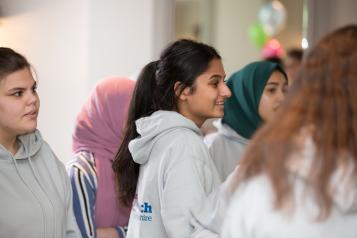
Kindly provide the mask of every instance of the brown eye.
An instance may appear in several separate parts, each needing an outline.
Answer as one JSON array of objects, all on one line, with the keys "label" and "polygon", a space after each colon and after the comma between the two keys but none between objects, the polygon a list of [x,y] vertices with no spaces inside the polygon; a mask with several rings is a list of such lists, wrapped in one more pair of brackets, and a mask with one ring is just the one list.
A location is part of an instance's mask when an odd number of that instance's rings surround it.
[{"label": "brown eye", "polygon": [[270,88],[267,89],[268,92],[273,94],[274,93],[276,92],[276,88],[274,87]]},{"label": "brown eye", "polygon": [[21,91],[17,91],[12,94],[13,95],[16,97],[21,97],[22,96],[22,92]]}]

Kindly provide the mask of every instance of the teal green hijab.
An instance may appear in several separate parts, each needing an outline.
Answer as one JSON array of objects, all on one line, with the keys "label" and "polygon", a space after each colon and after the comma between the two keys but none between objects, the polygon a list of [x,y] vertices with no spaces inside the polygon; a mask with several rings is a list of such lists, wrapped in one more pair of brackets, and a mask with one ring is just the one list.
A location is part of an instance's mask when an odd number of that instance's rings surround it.
[{"label": "teal green hijab", "polygon": [[237,133],[245,138],[250,139],[262,122],[262,120],[258,113],[260,100],[266,84],[272,73],[276,70],[282,72],[287,80],[286,74],[282,67],[277,63],[266,61],[257,61],[259,62],[254,62],[247,65],[242,69],[233,74],[227,81],[227,85],[232,92],[232,96],[225,101],[223,123],[227,124],[237,132]]}]

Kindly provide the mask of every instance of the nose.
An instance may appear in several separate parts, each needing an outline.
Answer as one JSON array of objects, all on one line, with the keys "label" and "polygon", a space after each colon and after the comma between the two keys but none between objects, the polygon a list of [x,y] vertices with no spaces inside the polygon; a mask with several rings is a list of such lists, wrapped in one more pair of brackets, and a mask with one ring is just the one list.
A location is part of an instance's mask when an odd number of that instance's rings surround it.
[{"label": "nose", "polygon": [[225,98],[229,98],[231,96],[231,92],[229,88],[227,86],[225,82],[222,82],[221,84],[220,91],[220,95]]},{"label": "nose", "polygon": [[28,93],[28,98],[27,102],[29,105],[34,104],[36,104],[37,103],[39,99],[38,100],[38,96],[36,92],[32,92],[32,91]]},{"label": "nose", "polygon": [[279,93],[277,95],[277,100],[280,104],[283,100],[284,102],[286,92],[283,90],[279,90]]}]

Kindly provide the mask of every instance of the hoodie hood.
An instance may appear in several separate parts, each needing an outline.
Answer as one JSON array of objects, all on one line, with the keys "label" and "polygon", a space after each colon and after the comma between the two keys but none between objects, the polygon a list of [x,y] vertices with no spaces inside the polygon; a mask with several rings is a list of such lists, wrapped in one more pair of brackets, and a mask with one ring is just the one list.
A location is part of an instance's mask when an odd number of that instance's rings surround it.
[{"label": "hoodie hood", "polygon": [[[25,134],[18,137],[18,141],[20,142],[20,146],[18,150],[14,156],[13,157],[15,159],[28,159],[29,157],[33,157],[40,149],[43,142],[42,137],[39,131],[37,130],[32,133]],[[12,156],[10,152],[1,145],[0,146],[0,160],[7,160]]]},{"label": "hoodie hood", "polygon": [[[355,169],[354,165],[350,159],[350,163],[344,166],[337,167],[330,178],[330,183],[329,187],[332,198],[334,204],[341,212],[348,213],[357,211],[357,179],[356,174],[354,174]],[[289,161],[287,165],[288,171],[296,177],[303,180],[307,183],[309,174],[312,168],[316,150],[314,143],[311,137],[308,137],[305,141],[303,149],[301,153],[292,156]]]},{"label": "hoodie hood", "polygon": [[137,131],[140,136],[130,142],[128,147],[134,161],[139,164],[143,164],[147,162],[151,151],[157,139],[168,132],[181,128],[185,128],[193,131],[202,137],[201,131],[194,122],[179,113],[172,111],[156,111],[150,116],[141,118],[136,121],[136,125]]}]

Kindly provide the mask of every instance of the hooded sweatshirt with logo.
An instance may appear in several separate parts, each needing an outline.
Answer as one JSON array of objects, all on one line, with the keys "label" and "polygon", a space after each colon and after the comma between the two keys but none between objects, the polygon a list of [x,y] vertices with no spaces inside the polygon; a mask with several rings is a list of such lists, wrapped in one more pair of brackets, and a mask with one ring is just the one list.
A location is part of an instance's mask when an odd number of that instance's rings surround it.
[{"label": "hooded sweatshirt with logo", "polygon": [[0,189],[1,193],[0,198],[0,237],[23,238],[69,238],[80,237],[73,213],[70,183],[63,165],[56,157],[46,142],[42,138],[38,130],[34,132],[24,135],[18,137],[20,147],[14,156],[0,144]]},{"label": "hooded sweatshirt with logo", "polygon": [[129,143],[129,149],[135,162],[140,164],[140,170],[136,193],[130,218],[127,238],[152,237],[158,238],[171,237],[189,237],[193,230],[190,224],[191,209],[200,204],[220,183],[220,179],[206,147],[203,142],[200,130],[194,123],[177,112],[169,111],[157,111],[150,116],[142,118],[136,121],[137,132],[141,135]]},{"label": "hooded sweatshirt with logo", "polygon": [[312,140],[307,140],[304,150],[300,153],[294,155],[292,162],[288,163],[289,178],[293,183],[293,189],[291,195],[294,202],[293,209],[287,210],[283,212],[274,208],[275,197],[270,178],[266,174],[259,175],[251,179],[240,185],[232,197],[225,218],[221,237],[226,238],[233,238],[237,237],[246,238],[265,238],[269,237],[280,238],[338,238],[356,238],[357,216],[357,182],[356,175],[353,174],[353,163],[343,167],[338,167],[330,178],[329,187],[332,198],[332,205],[331,212],[326,220],[320,221],[316,219],[319,212],[319,207],[309,189],[308,175],[313,168],[312,161],[314,160],[315,150]]}]

